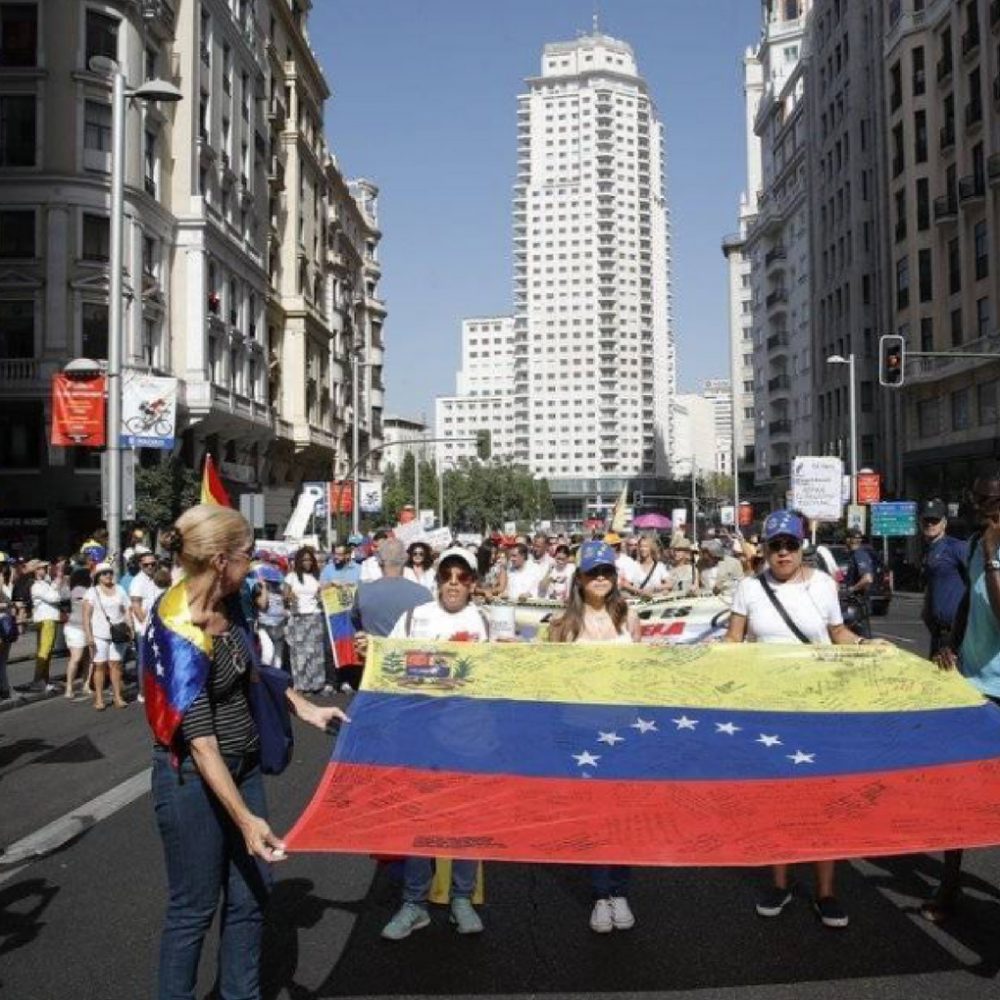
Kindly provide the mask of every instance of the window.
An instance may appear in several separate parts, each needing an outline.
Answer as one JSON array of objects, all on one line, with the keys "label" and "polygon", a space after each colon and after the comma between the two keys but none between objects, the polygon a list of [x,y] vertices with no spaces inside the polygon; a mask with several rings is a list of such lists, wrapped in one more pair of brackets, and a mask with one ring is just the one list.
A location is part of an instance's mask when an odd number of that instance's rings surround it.
[{"label": "window", "polygon": [[924,163],[927,159],[927,120],[925,111],[920,110],[915,113],[914,120],[914,139],[915,163]]},{"label": "window", "polygon": [[104,153],[110,153],[112,138],[112,112],[110,104],[102,102],[87,100],[85,107],[85,117],[84,140],[85,149],[95,150]]},{"label": "window", "polygon": [[950,240],[948,245],[949,294],[957,294],[961,289],[961,278],[959,242],[957,237]]},{"label": "window", "polygon": [[86,16],[86,45],[85,68],[89,68],[90,60],[95,56],[103,56],[118,62],[118,50],[117,39],[119,23],[118,18],[93,10],[88,10]]},{"label": "window", "polygon": [[933,319],[930,317],[923,317],[920,321],[920,350],[927,352],[934,350],[933,327]]},{"label": "window", "polygon": [[981,220],[974,226],[975,268],[975,276],[978,281],[988,276],[989,267],[987,225],[985,220]]},{"label": "window", "polygon": [[82,259],[94,261],[108,261],[110,254],[110,223],[107,217],[88,214],[84,214],[82,222]]},{"label": "window", "polygon": [[924,94],[926,85],[925,76],[925,59],[923,47],[915,47],[912,52],[912,91],[914,96],[919,96]]},{"label": "window", "polygon": [[896,301],[897,309],[902,309],[907,307],[909,303],[909,268],[908,257],[904,256],[897,261],[896,270]]},{"label": "window", "polygon": [[155,280],[158,278],[159,268],[159,243],[157,239],[151,236],[145,235],[142,238],[142,266],[143,274]]},{"label": "window", "polygon": [[156,148],[156,133],[146,130],[145,134],[144,153],[144,185],[146,192],[155,198],[157,193],[156,175],[157,171]]},{"label": "window", "polygon": [[951,393],[951,417],[952,429],[958,431],[970,428],[971,390],[967,388]]},{"label": "window", "polygon": [[0,467],[11,469],[36,469],[40,467],[44,446],[44,436],[45,420],[42,402],[18,401],[0,404]]},{"label": "window", "polygon": [[146,80],[153,80],[158,78],[158,53],[156,49],[151,46],[147,45],[144,52],[144,74]]},{"label": "window", "polygon": [[29,301],[0,301],[0,359],[33,358],[35,354],[34,343],[34,302]]},{"label": "window", "polygon": [[976,316],[977,338],[983,338],[989,335],[990,331],[990,315],[989,300],[986,296],[976,300]]},{"label": "window", "polygon": [[108,332],[108,307],[106,303],[84,302],[82,307],[81,324],[81,357],[97,360],[107,358]]},{"label": "window", "polygon": [[0,8],[0,67],[31,67],[37,65],[37,6],[32,3],[1,3]]},{"label": "window", "polygon": [[977,408],[978,422],[980,426],[994,426],[1000,417],[998,413],[998,388],[1000,381],[994,380],[990,382],[980,384],[977,388]]},{"label": "window", "polygon": [[927,178],[919,178],[916,183],[916,205],[917,227],[918,231],[924,231],[928,229],[930,225],[930,206],[929,183]]},{"label": "window", "polygon": [[36,98],[32,95],[0,95],[0,167],[13,167],[34,166],[36,153]]},{"label": "window", "polygon": [[962,311],[960,307],[951,311],[950,315],[951,335],[951,342],[953,347],[959,346],[963,343],[962,318]]},{"label": "window", "polygon": [[918,257],[919,300],[923,303],[932,301],[933,296],[932,267],[931,249],[920,249]]},{"label": "window", "polygon": [[940,400],[935,398],[918,401],[917,408],[918,436],[923,437],[932,437],[940,434],[941,413]]},{"label": "window", "polygon": [[35,214],[33,210],[9,210],[0,212],[0,258],[31,258],[35,256]]}]

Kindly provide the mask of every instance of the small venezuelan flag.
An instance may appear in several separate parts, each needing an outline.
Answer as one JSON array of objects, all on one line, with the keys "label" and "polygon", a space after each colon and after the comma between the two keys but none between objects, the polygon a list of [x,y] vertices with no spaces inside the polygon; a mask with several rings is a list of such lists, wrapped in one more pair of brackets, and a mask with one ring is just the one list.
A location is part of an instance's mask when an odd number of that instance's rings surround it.
[{"label": "small venezuelan flag", "polygon": [[203,470],[200,503],[232,507],[232,503],[217,471],[214,465],[211,455],[206,454]]}]

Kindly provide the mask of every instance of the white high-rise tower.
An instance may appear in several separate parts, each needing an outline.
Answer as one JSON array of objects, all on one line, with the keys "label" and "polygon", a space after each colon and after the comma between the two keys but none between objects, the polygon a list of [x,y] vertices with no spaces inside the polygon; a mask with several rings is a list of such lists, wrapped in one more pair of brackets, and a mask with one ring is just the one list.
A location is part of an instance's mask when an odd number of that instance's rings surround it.
[{"label": "white high-rise tower", "polygon": [[668,473],[671,401],[675,393],[675,361],[670,302],[670,243],[663,174],[664,132],[630,46],[597,31],[592,34],[543,48],[541,75],[527,80],[528,92],[518,98],[518,172],[514,198],[514,452],[535,474],[560,479],[601,480]]}]

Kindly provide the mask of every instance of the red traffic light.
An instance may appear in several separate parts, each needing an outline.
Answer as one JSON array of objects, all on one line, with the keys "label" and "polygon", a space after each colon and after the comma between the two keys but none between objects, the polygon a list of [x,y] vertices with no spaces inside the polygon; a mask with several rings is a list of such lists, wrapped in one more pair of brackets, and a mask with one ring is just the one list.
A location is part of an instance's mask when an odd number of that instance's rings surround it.
[{"label": "red traffic light", "polygon": [[884,386],[891,387],[899,387],[903,385],[905,376],[905,339],[900,335],[885,335],[880,338],[879,347],[880,352],[879,363],[879,383]]}]

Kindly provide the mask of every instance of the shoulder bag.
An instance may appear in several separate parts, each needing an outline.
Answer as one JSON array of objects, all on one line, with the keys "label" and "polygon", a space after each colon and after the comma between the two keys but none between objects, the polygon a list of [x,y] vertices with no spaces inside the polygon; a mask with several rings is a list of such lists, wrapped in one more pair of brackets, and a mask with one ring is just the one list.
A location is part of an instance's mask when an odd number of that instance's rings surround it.
[{"label": "shoulder bag", "polygon": [[111,622],[103,603],[99,589],[95,588],[95,593],[97,597],[97,603],[109,626],[110,636],[110,640],[116,644],[126,644],[132,641],[133,637],[133,631],[126,621],[115,623]]},{"label": "shoulder bag", "polygon": [[804,644],[811,644],[812,642],[795,623],[767,580],[766,581],[766,572],[756,576],[759,583],[785,624],[800,642]]}]

